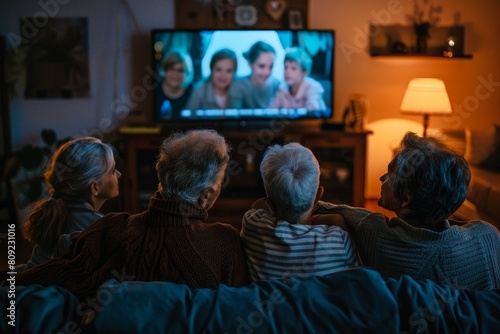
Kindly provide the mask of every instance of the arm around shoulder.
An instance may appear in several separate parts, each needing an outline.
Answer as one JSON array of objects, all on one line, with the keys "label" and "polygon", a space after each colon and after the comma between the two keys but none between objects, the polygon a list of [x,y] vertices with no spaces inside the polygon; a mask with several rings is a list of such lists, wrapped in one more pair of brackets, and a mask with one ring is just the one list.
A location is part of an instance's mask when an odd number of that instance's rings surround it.
[{"label": "arm around shoulder", "polygon": [[346,225],[350,228],[356,228],[359,223],[366,217],[373,213],[372,212],[363,208],[356,207],[352,207],[347,205],[339,204],[335,204],[322,201],[319,201],[313,211],[313,214],[338,214],[343,216]]},{"label": "arm around shoulder", "polygon": [[340,214],[319,214],[311,223],[311,225],[320,225],[337,226],[341,228],[345,231],[349,232],[349,229],[346,223],[345,217]]}]

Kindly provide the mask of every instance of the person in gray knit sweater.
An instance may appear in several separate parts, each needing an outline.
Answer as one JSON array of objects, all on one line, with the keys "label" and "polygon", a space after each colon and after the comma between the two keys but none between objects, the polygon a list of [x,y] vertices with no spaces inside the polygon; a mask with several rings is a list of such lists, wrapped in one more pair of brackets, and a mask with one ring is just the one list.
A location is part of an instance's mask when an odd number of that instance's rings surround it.
[{"label": "person in gray knit sweater", "polygon": [[406,274],[416,279],[429,279],[438,283],[458,288],[475,289],[500,289],[500,234],[495,227],[484,221],[460,222],[448,218],[459,208],[466,198],[471,175],[468,165],[464,158],[434,138],[421,138],[409,131],[402,140],[397,154],[388,166],[388,172],[381,176],[381,196],[378,202],[379,206],[395,212],[397,217],[391,219],[379,213],[373,213],[365,209],[322,202],[317,203],[315,213],[338,213],[342,215],[359,252],[364,265],[378,271],[385,277],[398,277]]}]

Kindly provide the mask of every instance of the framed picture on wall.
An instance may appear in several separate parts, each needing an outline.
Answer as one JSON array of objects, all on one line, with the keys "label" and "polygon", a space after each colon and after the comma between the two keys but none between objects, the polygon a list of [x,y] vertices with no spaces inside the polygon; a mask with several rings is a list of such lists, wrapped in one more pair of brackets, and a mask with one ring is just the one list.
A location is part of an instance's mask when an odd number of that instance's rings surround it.
[{"label": "framed picture on wall", "polygon": [[90,89],[88,43],[88,18],[48,18],[46,24],[42,25],[35,18],[23,17],[21,21],[21,35],[27,41],[28,51],[26,60],[27,74],[25,98],[65,98],[88,97]]},{"label": "framed picture on wall", "polygon": [[292,29],[304,29],[303,16],[300,10],[292,9],[290,9],[288,13],[289,28]]}]

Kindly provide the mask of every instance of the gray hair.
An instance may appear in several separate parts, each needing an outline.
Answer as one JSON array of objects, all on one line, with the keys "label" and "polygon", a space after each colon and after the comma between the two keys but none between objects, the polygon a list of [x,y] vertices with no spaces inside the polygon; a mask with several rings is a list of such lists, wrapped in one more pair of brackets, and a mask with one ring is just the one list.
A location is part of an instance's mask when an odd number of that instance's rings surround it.
[{"label": "gray hair", "polygon": [[319,177],[320,173],[319,164],[312,151],[298,143],[289,143],[283,146],[279,145],[270,146],[266,151],[260,166],[260,170],[263,180],[266,192],[273,202],[277,211],[278,218],[294,223],[298,222],[303,215],[312,207],[319,185]]},{"label": "gray hair", "polygon": [[401,142],[398,153],[395,158],[396,168],[391,177],[391,183],[393,192],[400,200],[404,200],[407,195],[411,197],[410,207],[415,211],[415,215],[426,220],[432,224],[438,223],[447,218],[461,206],[467,196],[471,175],[469,167],[465,159],[450,148],[435,138],[420,138],[415,133],[407,132]]},{"label": "gray hair", "polygon": [[88,201],[90,200],[90,186],[93,181],[102,181],[103,176],[111,170],[115,166],[114,153],[114,148],[98,139],[93,137],[82,137],[70,141],[60,146],[53,156],[44,174],[44,176],[49,188],[49,194],[55,198],[62,198],[66,200],[82,198]]},{"label": "gray hair", "polygon": [[165,198],[184,200],[189,202],[196,203],[204,190],[215,182],[217,175],[223,166],[228,162],[230,149],[224,138],[214,130],[191,130],[184,133],[174,133],[163,141],[160,147],[160,152],[157,160],[156,167],[159,183],[158,189]]},{"label": "gray hair", "polygon": [[103,176],[115,167],[114,148],[98,139],[93,137],[81,137],[62,144],[54,153],[44,173],[44,177],[49,193],[53,199],[46,199],[36,202],[32,210],[22,226],[23,235],[28,241],[46,246],[55,246],[59,238],[65,231],[70,222],[64,203],[83,199],[90,202],[90,185],[95,181],[102,181]]}]

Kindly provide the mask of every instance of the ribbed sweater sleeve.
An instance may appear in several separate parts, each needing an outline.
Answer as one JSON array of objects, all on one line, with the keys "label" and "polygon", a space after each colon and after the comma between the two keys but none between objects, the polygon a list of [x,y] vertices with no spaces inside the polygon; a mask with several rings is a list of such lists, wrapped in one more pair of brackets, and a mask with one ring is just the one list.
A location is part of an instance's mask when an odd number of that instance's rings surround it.
[{"label": "ribbed sweater sleeve", "polygon": [[[457,288],[480,289],[500,289],[500,235],[497,229],[488,223],[480,221],[451,225],[447,222],[444,230],[436,231],[411,225],[399,218],[389,219],[380,213],[372,213],[368,210],[342,205],[320,202],[314,213],[335,213],[343,215],[350,230],[351,235],[361,256],[364,265],[378,271],[385,277],[398,277],[402,275],[409,275],[416,279],[430,279],[438,283],[453,286]],[[427,226],[426,222],[422,222],[421,226]]]},{"label": "ribbed sweater sleeve", "polygon": [[362,219],[373,213],[363,208],[347,206],[348,205],[339,205],[321,201],[319,201],[316,206],[313,213],[316,214],[341,214],[346,221],[346,223],[350,229],[356,229]]}]

